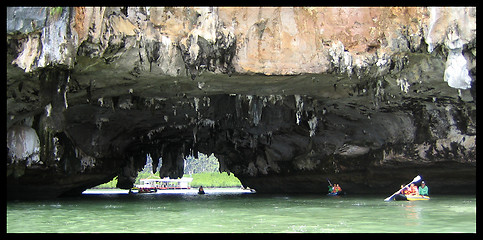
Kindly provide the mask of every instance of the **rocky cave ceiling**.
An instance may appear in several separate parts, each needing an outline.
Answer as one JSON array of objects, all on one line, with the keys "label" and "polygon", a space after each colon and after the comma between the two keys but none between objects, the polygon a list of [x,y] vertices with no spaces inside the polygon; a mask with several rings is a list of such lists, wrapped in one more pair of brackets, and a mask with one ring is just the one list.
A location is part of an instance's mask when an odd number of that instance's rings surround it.
[{"label": "rocky cave ceiling", "polygon": [[201,152],[215,154],[220,163],[220,170],[235,174],[244,184],[263,192],[324,192],[327,176],[344,183],[345,191],[360,192],[390,189],[419,173],[432,180],[434,189],[444,191],[448,183],[470,192],[474,190],[476,171],[476,15],[474,8],[227,8],[69,7],[56,11],[43,7],[7,8],[7,185],[11,198],[23,197],[23,191],[32,191],[42,197],[76,194],[118,176],[120,188],[130,188],[148,153],[152,155],[155,166],[162,157],[160,176],[179,177],[183,174],[183,157]]}]

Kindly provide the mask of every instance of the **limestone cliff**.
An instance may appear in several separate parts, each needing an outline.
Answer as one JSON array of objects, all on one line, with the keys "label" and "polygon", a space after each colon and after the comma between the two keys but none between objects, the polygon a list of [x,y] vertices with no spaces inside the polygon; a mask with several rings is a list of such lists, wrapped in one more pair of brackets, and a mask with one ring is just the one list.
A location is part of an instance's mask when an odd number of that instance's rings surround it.
[{"label": "limestone cliff", "polygon": [[388,191],[420,173],[437,193],[454,186],[465,192],[475,192],[476,157],[476,7],[393,7],[389,8],[281,7],[46,7],[8,7],[7,12],[7,184],[9,197],[48,197],[73,194],[119,176],[119,187],[129,188],[149,152],[156,166],[162,156],[161,176],[179,177],[183,171],[183,157],[198,152],[215,153],[220,162],[220,171],[232,172],[246,185],[263,192],[324,192],[327,178],[336,179],[349,192]]}]

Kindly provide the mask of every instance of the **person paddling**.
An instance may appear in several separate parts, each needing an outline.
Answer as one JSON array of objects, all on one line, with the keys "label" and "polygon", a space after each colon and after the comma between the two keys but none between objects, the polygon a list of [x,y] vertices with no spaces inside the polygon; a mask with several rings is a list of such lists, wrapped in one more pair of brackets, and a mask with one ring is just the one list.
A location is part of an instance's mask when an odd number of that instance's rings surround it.
[{"label": "person paddling", "polygon": [[204,190],[202,186],[200,186],[199,189],[198,194],[205,194]]},{"label": "person paddling", "polygon": [[401,189],[399,193],[400,194],[405,194],[403,195],[408,194],[409,194],[409,189],[403,185],[401,185]]},{"label": "person paddling", "polygon": [[327,177],[328,184],[329,182],[328,191],[330,193],[332,193],[334,189],[334,185],[332,184],[328,178]]}]

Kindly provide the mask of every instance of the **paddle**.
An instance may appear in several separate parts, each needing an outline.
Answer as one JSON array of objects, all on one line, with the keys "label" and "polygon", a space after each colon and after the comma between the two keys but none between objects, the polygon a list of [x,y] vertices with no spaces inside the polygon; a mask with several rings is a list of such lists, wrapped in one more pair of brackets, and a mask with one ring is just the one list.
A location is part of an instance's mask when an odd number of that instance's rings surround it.
[{"label": "paddle", "polygon": [[[333,187],[333,186],[328,178],[327,179],[327,180],[330,186]],[[329,188],[329,192],[330,194],[330,190]]]},{"label": "paddle", "polygon": [[[405,188],[412,183],[421,180],[421,178],[419,175],[417,176],[409,183],[404,187],[402,188]],[[390,201],[393,196],[397,194],[400,190],[397,191],[389,197],[383,200],[386,201]]]}]

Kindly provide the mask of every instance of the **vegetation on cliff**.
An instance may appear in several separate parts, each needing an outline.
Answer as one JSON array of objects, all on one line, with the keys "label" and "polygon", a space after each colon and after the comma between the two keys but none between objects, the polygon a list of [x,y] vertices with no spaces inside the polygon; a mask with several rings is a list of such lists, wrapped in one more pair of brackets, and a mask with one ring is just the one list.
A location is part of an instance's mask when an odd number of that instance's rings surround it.
[{"label": "vegetation on cliff", "polygon": [[[217,159],[212,153],[210,156],[200,153],[197,158],[190,156],[185,159],[185,172],[184,177],[192,177],[191,187],[197,187],[201,186],[206,187],[241,187],[242,185],[239,179],[232,174],[229,175],[225,172],[219,173],[219,164]],[[140,179],[161,179],[157,174],[153,174],[152,163],[151,157],[148,154],[146,164],[142,171],[138,173],[135,184],[140,184]],[[100,189],[111,189],[116,188],[117,180],[117,176],[109,182],[99,185],[93,188]]]}]

